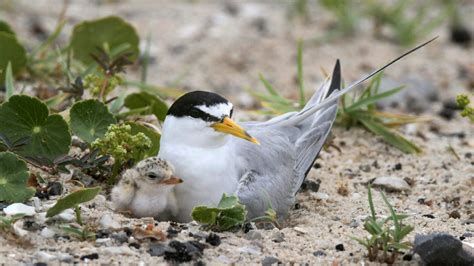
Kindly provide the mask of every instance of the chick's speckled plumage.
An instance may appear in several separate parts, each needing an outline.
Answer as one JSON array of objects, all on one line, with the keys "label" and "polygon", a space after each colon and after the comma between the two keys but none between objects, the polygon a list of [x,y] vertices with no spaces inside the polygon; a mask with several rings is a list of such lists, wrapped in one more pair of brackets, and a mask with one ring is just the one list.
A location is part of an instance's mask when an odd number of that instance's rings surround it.
[{"label": "chick's speckled plumage", "polygon": [[173,178],[173,166],[166,161],[156,157],[151,157],[140,162],[134,167],[126,171],[123,175],[119,183],[112,189],[111,196],[112,201],[117,211],[131,212],[134,217],[155,217],[161,220],[168,220],[172,218],[176,215],[178,208],[174,192],[174,185],[162,183]]}]

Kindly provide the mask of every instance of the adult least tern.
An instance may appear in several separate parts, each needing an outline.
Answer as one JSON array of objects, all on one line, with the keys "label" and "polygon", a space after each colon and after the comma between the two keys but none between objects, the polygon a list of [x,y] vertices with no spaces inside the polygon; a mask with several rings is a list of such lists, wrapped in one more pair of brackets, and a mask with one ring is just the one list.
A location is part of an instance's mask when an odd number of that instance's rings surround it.
[{"label": "adult least tern", "polygon": [[295,195],[312,166],[324,143],[336,118],[338,98],[345,93],[383,70],[400,59],[434,40],[434,38],[397,58],[347,87],[341,90],[341,74],[339,61],[337,61],[332,75],[312,97],[301,111],[283,114],[265,122],[246,122],[238,124],[232,120],[233,105],[220,95],[210,92],[196,91],[185,94],[174,102],[167,113],[162,129],[159,157],[168,160],[175,166],[176,174],[184,179],[184,183],[175,189],[179,207],[177,220],[183,222],[191,220],[191,210],[198,205],[216,205],[224,192],[230,194],[235,193],[247,208],[249,218],[262,215],[271,205],[280,217],[285,217],[295,200]]},{"label": "adult least tern", "polygon": [[178,209],[174,191],[174,185],[179,184],[183,181],[173,175],[173,167],[166,161],[156,157],[152,157],[141,161],[134,167],[125,171],[119,183],[112,189],[111,196],[112,201],[117,211],[129,211],[135,217],[155,217],[161,220],[168,220],[177,215]]}]

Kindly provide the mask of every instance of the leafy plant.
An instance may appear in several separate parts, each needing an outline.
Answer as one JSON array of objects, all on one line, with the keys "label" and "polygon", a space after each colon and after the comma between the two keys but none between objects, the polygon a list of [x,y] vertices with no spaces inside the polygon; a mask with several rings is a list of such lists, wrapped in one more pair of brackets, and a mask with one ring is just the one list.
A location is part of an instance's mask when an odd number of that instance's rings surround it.
[{"label": "leafy plant", "polygon": [[98,138],[103,138],[106,133],[109,126],[116,123],[116,120],[103,103],[97,100],[91,100],[80,101],[75,103],[70,110],[70,123],[72,132],[80,138],[88,143],[91,143]]},{"label": "leafy plant", "polygon": [[360,18],[359,12],[356,6],[353,1],[347,0],[319,0],[321,6],[330,12],[336,19],[335,27],[328,32],[326,37],[329,39],[336,37],[344,37],[353,35],[355,33],[357,24]]},{"label": "leafy plant", "polygon": [[27,200],[33,196],[36,190],[27,186],[27,181],[30,175],[27,167],[25,162],[21,160],[14,154],[10,152],[0,152],[0,201],[11,202],[9,203],[19,202],[23,202]]},{"label": "leafy plant", "polygon": [[466,117],[472,122],[474,122],[474,108],[470,106],[470,102],[471,102],[468,95],[461,94],[456,97],[456,101],[458,105],[462,110],[461,112],[461,116]]},{"label": "leafy plant", "polygon": [[368,257],[370,261],[375,261],[378,257],[379,251],[383,251],[383,259],[385,263],[393,264],[398,256],[400,250],[406,250],[411,247],[411,243],[403,240],[409,233],[413,231],[414,227],[410,225],[405,225],[401,222],[409,216],[403,214],[397,214],[394,210],[392,206],[388,201],[384,193],[382,191],[381,194],[383,199],[390,212],[390,216],[382,219],[377,219],[372,197],[371,187],[369,184],[368,191],[368,199],[370,211],[370,215],[364,223],[364,229],[371,235],[363,239],[354,237],[350,237],[368,249]]},{"label": "leafy plant", "polygon": [[150,157],[157,156],[158,153],[160,148],[160,138],[161,136],[156,130],[138,122],[127,122],[125,123],[131,127],[131,134],[134,135],[139,134],[137,133],[142,133],[151,140],[151,146],[149,150],[145,151],[144,158]]},{"label": "leafy plant", "polygon": [[123,117],[127,115],[134,114],[147,115],[152,114],[156,116],[159,121],[164,121],[168,110],[168,107],[166,103],[158,97],[149,93],[145,92],[139,92],[137,93],[133,93],[127,96],[124,102],[124,106],[130,109],[130,111],[125,113],[119,114],[120,117]]},{"label": "leafy plant", "polygon": [[[342,101],[342,106],[338,109],[337,123],[346,127],[350,127],[355,125],[359,125],[371,132],[382,137],[388,143],[406,153],[416,153],[421,152],[421,149],[401,135],[389,128],[397,127],[405,124],[422,121],[419,117],[399,114],[393,114],[379,111],[376,106],[376,102],[382,99],[398,93],[403,87],[399,87],[382,93],[378,92],[382,75],[378,75],[371,82],[361,93],[360,96],[351,98],[350,96],[344,95]],[[305,104],[303,79],[302,75],[303,71],[302,60],[302,46],[298,45],[298,58],[297,62],[299,91],[298,92],[300,100],[298,102],[281,96],[273,86],[261,74],[260,79],[268,93],[266,94],[259,93],[254,90],[248,90],[252,95],[261,101],[262,105],[268,109],[271,114],[279,114],[301,110]]]},{"label": "leafy plant", "polygon": [[68,153],[71,141],[71,137],[68,125],[60,115],[56,114],[50,114],[46,105],[36,98],[23,95],[14,95],[8,101],[3,103],[0,107],[0,133],[7,137],[13,144],[28,137],[28,142],[14,151],[24,157],[42,157],[53,160],[57,157]]},{"label": "leafy plant", "polygon": [[76,237],[83,241],[94,240],[96,236],[96,234],[88,229],[87,230],[86,226],[82,226],[78,227],[73,225],[67,224],[59,226],[61,227],[59,228],[64,231],[64,232],[68,234]]},{"label": "leafy plant", "polygon": [[135,163],[143,159],[145,155],[150,149],[152,145],[151,141],[145,134],[140,132],[133,135],[131,132],[131,125],[121,124],[117,125],[110,125],[104,137],[96,140],[92,143],[92,147],[99,149],[101,154],[106,155],[111,155],[114,159],[114,164],[112,168],[112,175],[110,179],[110,183],[115,183],[115,178],[119,173],[127,162],[131,160]]},{"label": "leafy plant", "polygon": [[8,217],[6,216],[0,216],[0,230],[6,231],[11,229],[14,223],[18,220],[24,217],[26,215],[19,213],[21,214],[16,214]]},{"label": "leafy plant", "polygon": [[100,48],[109,52],[120,47],[121,52],[129,52],[130,56],[129,59],[133,61],[138,57],[139,50],[138,46],[139,42],[139,38],[133,26],[116,16],[110,16],[96,20],[85,21],[75,26],[72,33],[70,44],[72,50],[75,58],[88,65],[94,62],[93,58],[90,56],[93,54]]},{"label": "leafy plant", "polygon": [[406,153],[417,153],[422,152],[420,148],[405,138],[400,134],[390,129],[390,127],[395,127],[406,124],[421,121],[416,117],[407,115],[395,114],[378,111],[376,106],[376,102],[382,99],[398,93],[403,87],[399,87],[380,93],[378,92],[382,75],[377,75],[363,91],[359,97],[351,97],[345,94],[342,99],[342,106],[338,113],[337,122],[346,127],[350,127],[354,125],[360,124],[368,130],[377,135],[381,136],[386,142],[402,151]]},{"label": "leafy plant", "polygon": [[0,84],[4,84],[7,66],[10,62],[12,72],[15,76],[18,72],[25,67],[27,61],[25,48],[20,44],[14,35],[8,32],[4,31],[0,31],[0,51],[2,51],[0,54]]},{"label": "leafy plant", "polygon": [[5,85],[6,91],[5,96],[5,100],[7,100],[14,94],[14,90],[15,90],[13,82],[14,80],[12,70],[11,62],[8,62],[5,75]]},{"label": "leafy plant", "polygon": [[0,20],[0,32],[4,32],[12,35],[15,35],[14,31],[11,28],[5,21]]},{"label": "leafy plant", "polygon": [[46,217],[49,218],[59,214],[67,209],[73,208],[75,210],[77,223],[81,225],[83,224],[81,216],[79,204],[87,202],[93,199],[98,195],[100,191],[100,187],[95,187],[93,188],[84,188],[71,193],[64,197],[58,200],[56,204],[47,211]]},{"label": "leafy plant", "polygon": [[204,225],[208,229],[220,231],[228,230],[234,227],[242,225],[245,221],[247,212],[245,206],[239,203],[237,196],[228,196],[224,192],[217,207],[198,206],[194,207],[191,214],[193,219],[198,222]]},{"label": "leafy plant", "polygon": [[[420,38],[426,37],[429,34],[443,22],[447,17],[448,13],[444,13],[433,18],[429,17],[430,12],[433,8],[433,3],[426,3],[418,1],[408,0],[397,0],[391,5],[380,1],[366,0],[367,9],[366,12],[368,16],[373,18],[375,26],[376,34],[380,35],[380,33],[382,26],[386,25],[391,29],[395,39],[403,45],[410,45]],[[412,17],[408,11],[409,7],[416,7],[416,11]]]}]

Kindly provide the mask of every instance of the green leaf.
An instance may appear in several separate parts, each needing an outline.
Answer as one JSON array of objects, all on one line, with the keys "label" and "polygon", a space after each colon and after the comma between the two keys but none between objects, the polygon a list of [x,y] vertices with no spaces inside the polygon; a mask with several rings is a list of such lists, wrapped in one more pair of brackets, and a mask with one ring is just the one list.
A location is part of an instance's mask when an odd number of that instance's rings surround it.
[{"label": "green leaf", "polygon": [[72,36],[70,41],[70,45],[74,53],[74,57],[87,65],[88,65],[94,62],[93,58],[89,55],[98,53],[97,46],[107,51],[112,51],[118,47],[128,43],[128,46],[126,50],[121,52],[131,52],[130,60],[134,60],[138,57],[139,51],[139,37],[134,27],[120,18],[115,16],[109,16],[96,20],[86,21],[76,25],[73,30]]},{"label": "green leaf", "polygon": [[6,71],[5,80],[5,87],[6,89],[5,100],[8,100],[14,93],[15,87],[14,89],[13,79],[14,81],[12,70],[11,62],[8,62]]},{"label": "green leaf", "polygon": [[0,132],[7,136],[13,143],[23,138],[29,138],[27,144],[18,148],[17,153],[26,157],[41,157],[53,160],[59,156],[67,154],[70,148],[71,138],[68,125],[60,115],[56,114],[50,115],[46,105],[36,98],[23,95],[15,95],[10,98],[8,102],[3,103],[0,107]]},{"label": "green leaf", "polygon": [[160,148],[160,139],[161,135],[155,130],[141,124],[133,122],[127,122],[126,124],[131,126],[131,131],[132,135],[135,135],[141,132],[151,140],[152,144],[151,148],[147,151],[146,151],[144,155],[145,156],[144,158],[150,157],[157,156],[158,153]]},{"label": "green leaf", "polygon": [[14,36],[15,36],[15,32],[11,29],[10,25],[4,21],[0,20],[0,32],[2,32],[10,34]]},{"label": "green leaf", "polygon": [[245,222],[247,213],[245,206],[239,203],[237,196],[228,196],[224,193],[217,207],[198,206],[194,208],[191,215],[194,220],[200,223],[219,230],[228,230],[233,227],[243,224]]},{"label": "green leaf", "polygon": [[106,106],[100,101],[94,99],[77,102],[73,105],[70,111],[70,122],[73,133],[86,142],[91,143],[98,138],[103,138],[109,126],[116,123],[116,120],[112,114],[108,110]]},{"label": "green leaf", "polygon": [[212,225],[217,223],[216,222],[217,216],[220,211],[218,208],[213,208],[205,206],[198,206],[193,208],[192,213],[192,218],[196,221],[203,224],[208,224]]},{"label": "green leaf", "polygon": [[297,68],[298,84],[300,99],[299,104],[300,102],[300,108],[303,108],[305,104],[304,86],[303,71],[303,65],[302,60],[303,62],[303,41],[299,39],[297,46]]},{"label": "green leaf", "polygon": [[133,93],[127,96],[125,99],[124,105],[131,110],[148,107],[149,109],[148,111],[144,111],[140,112],[142,115],[153,114],[159,119],[157,120],[164,121],[168,110],[168,107],[165,102],[156,96],[146,92],[139,92],[137,93]]},{"label": "green leaf", "polygon": [[269,93],[274,96],[280,96],[278,92],[274,89],[270,82],[262,75],[264,74],[259,73],[259,78],[260,80],[263,84]]},{"label": "green leaf", "polygon": [[381,192],[381,193],[383,200],[389,209],[391,216],[392,219],[394,224],[396,234],[398,235],[401,230],[401,226],[398,219],[396,214],[392,206],[388,201],[388,200],[383,192]]},{"label": "green leaf", "polygon": [[19,202],[23,202],[27,200],[33,196],[36,190],[27,186],[27,181],[30,176],[25,162],[17,158],[15,154],[8,152],[0,152],[0,202],[5,201],[10,203]]},{"label": "green leaf", "polygon": [[225,193],[223,193],[223,194],[218,205],[218,208],[223,209],[231,208],[236,205],[238,204],[238,200],[237,196],[233,195],[229,196]]},{"label": "green leaf", "polygon": [[397,93],[404,88],[402,87],[404,86],[400,86],[382,93],[377,94],[368,96],[356,102],[350,106],[345,109],[345,112],[350,112],[361,108],[370,104],[376,103],[378,101],[384,98],[386,98]]},{"label": "green leaf", "polygon": [[13,75],[17,74],[26,64],[27,59],[26,54],[25,48],[19,43],[15,36],[9,33],[5,32],[0,32],[0,84],[3,84],[5,80],[6,71],[8,63],[11,62],[12,70]]},{"label": "green leaf", "polygon": [[359,116],[358,119],[365,127],[375,134],[380,136],[387,142],[393,146],[406,153],[417,153],[421,152],[421,149],[413,143],[409,141],[399,134],[391,131],[382,124],[372,120],[365,117]]},{"label": "green leaf", "polygon": [[373,202],[373,199],[371,190],[371,186],[369,183],[368,188],[368,197],[369,207],[371,212],[371,216],[373,221],[376,221],[376,217],[375,210]]},{"label": "green leaf", "polygon": [[63,198],[59,199],[56,204],[47,211],[46,217],[52,217],[60,213],[69,208],[73,208],[79,204],[89,201],[95,198],[101,190],[100,187],[96,187],[92,188],[84,188],[77,191],[71,193]]}]

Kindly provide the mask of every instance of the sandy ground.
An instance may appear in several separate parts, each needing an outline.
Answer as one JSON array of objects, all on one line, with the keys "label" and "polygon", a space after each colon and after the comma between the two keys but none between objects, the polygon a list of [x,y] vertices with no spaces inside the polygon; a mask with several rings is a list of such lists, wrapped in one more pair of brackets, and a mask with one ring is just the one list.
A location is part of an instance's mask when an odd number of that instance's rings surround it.
[{"label": "sandy ground", "polygon": [[[367,183],[376,177],[391,176],[409,180],[411,185],[410,191],[387,193],[388,197],[397,210],[411,215],[407,222],[415,226],[415,231],[407,237],[412,241],[416,233],[447,232],[457,237],[469,235],[464,241],[473,243],[474,223],[474,126],[458,116],[448,122],[435,114],[441,109],[441,101],[429,105],[423,114],[431,118],[430,122],[405,127],[400,130],[424,150],[420,155],[407,155],[387,145],[379,138],[359,128],[346,129],[334,127],[335,144],[339,149],[331,148],[321,153],[317,163],[320,167],[309,172],[309,180],[321,180],[319,192],[301,192],[298,197],[299,208],[292,209],[285,228],[218,233],[223,243],[215,247],[208,243],[201,258],[192,260],[212,264],[260,264],[270,256],[284,263],[335,264],[360,264],[367,261],[364,248],[352,240],[350,236],[365,237],[362,225],[369,212],[367,201]],[[305,78],[307,88],[314,88],[322,79],[320,68],[331,69],[336,58],[341,58],[344,78],[348,83],[399,54],[402,50],[387,40],[373,39],[368,23],[356,38],[341,39],[328,43],[314,43],[313,39],[323,34],[331,20],[328,14],[316,8],[311,10],[311,20],[306,23],[287,19],[287,6],[283,1],[263,2],[237,1],[227,4],[204,0],[200,3],[140,0],[135,2],[123,1],[113,4],[97,5],[96,1],[72,1],[66,14],[70,21],[61,38],[65,42],[72,26],[77,21],[113,14],[122,16],[136,26],[142,39],[151,33],[152,42],[151,53],[155,61],[149,71],[149,83],[173,86],[179,78],[178,85],[186,89],[204,89],[220,92],[243,108],[256,104],[245,91],[245,86],[263,89],[258,80],[258,73],[262,72],[287,95],[294,96],[296,70],[295,63],[297,38],[305,38]],[[148,249],[157,243],[129,238],[122,243],[113,237],[114,233],[106,234],[100,240],[83,242],[57,236],[63,234],[58,229],[54,238],[48,239],[38,234],[46,226],[54,230],[56,221],[44,222],[39,213],[33,220],[39,225],[20,241],[8,234],[0,234],[0,264],[32,264],[36,262],[60,263],[85,262],[82,256],[97,253],[98,259],[90,260],[90,264],[150,264],[165,263],[164,256],[151,256]],[[467,49],[453,45],[443,27],[432,35],[440,35],[439,40],[387,70],[386,75],[397,82],[405,81],[409,75],[425,82],[436,90],[441,100],[451,99],[458,92],[471,90],[474,78],[474,55],[472,47]],[[0,15],[13,25],[20,38],[28,44],[33,42],[28,26],[37,19],[46,29],[51,30],[61,9],[60,1],[20,1],[6,9],[0,10]],[[111,210],[106,194],[83,206],[84,219],[94,228],[101,229],[100,219],[107,215],[120,224],[114,231],[121,232],[123,227],[143,226],[150,223],[150,219],[132,219]],[[196,224],[188,224],[175,238],[182,241],[193,240],[205,235]],[[388,214],[379,193],[375,192],[375,204],[380,215]],[[157,226],[166,232],[169,227],[169,222],[161,222]],[[416,257],[411,261],[403,261],[401,255],[398,263],[419,263]],[[242,111],[237,115],[246,119],[249,113]],[[344,251],[336,251],[337,244],[343,244]],[[346,185],[348,192],[342,196],[340,191]],[[450,145],[460,158],[447,150]],[[42,209],[55,201],[44,201]],[[466,10],[472,15],[473,6],[467,6]],[[131,71],[130,77],[138,77],[137,73]],[[232,7],[238,9],[236,14],[231,13]],[[63,175],[59,180],[63,183],[67,177]],[[326,255],[315,256],[315,251]]]}]

